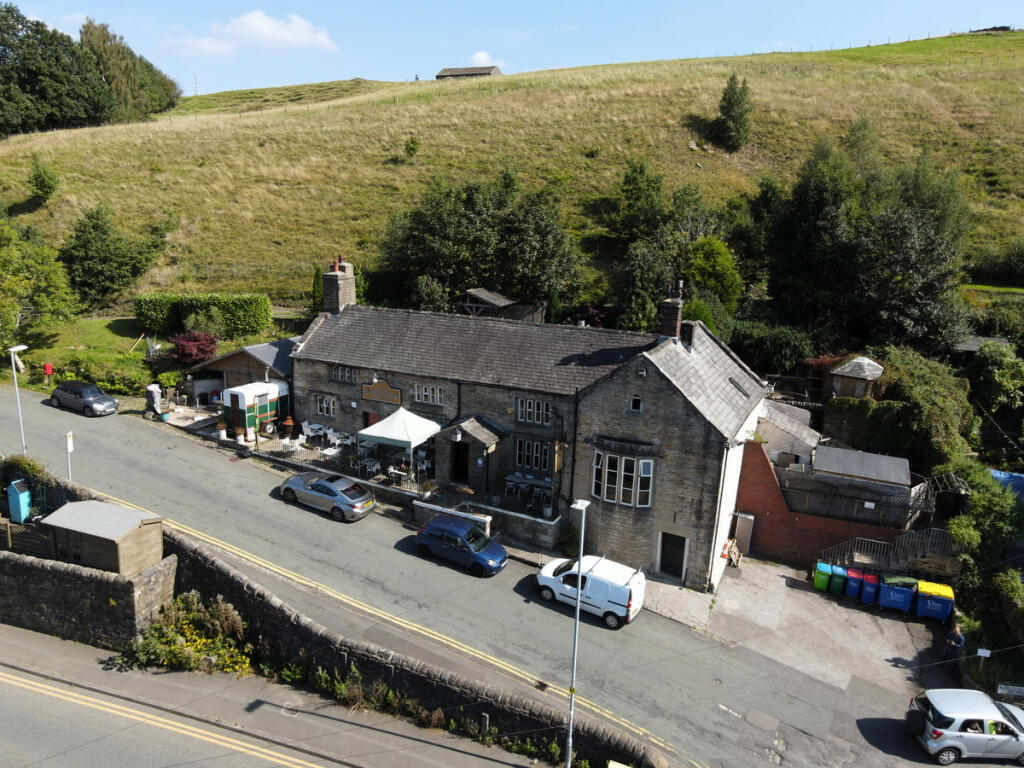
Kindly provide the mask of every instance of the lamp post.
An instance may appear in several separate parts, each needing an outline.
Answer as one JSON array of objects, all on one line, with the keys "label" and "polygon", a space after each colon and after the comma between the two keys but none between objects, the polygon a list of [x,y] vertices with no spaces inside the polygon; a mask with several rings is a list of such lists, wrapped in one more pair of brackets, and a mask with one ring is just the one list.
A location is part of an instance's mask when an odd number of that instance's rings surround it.
[{"label": "lamp post", "polygon": [[20,433],[22,446],[22,453],[27,456],[27,449],[25,439],[20,402],[20,396],[18,386],[16,362],[16,354],[27,349],[27,345],[21,344],[12,347],[7,350],[10,355],[12,373],[15,391]]},{"label": "lamp post", "polygon": [[575,691],[580,613],[581,594],[582,564],[585,528],[586,511],[590,504],[588,500],[577,499],[570,508],[579,512],[580,519],[579,528],[579,544],[577,566],[577,575],[574,632],[570,688],[568,730],[566,745],[566,768],[571,768],[572,758],[572,738],[575,696]]}]

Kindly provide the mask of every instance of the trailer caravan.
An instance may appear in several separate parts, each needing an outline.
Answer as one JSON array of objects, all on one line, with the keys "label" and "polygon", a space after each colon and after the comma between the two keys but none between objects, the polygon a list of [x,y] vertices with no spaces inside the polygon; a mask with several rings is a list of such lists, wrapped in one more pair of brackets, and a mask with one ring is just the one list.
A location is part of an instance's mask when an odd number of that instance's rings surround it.
[{"label": "trailer caravan", "polygon": [[268,381],[259,381],[223,390],[222,394],[224,414],[229,433],[237,437],[242,435],[245,441],[254,441],[256,428],[265,434],[273,434],[276,430],[278,420],[287,417],[289,410],[288,398],[289,392],[288,384],[280,380],[273,379]]}]

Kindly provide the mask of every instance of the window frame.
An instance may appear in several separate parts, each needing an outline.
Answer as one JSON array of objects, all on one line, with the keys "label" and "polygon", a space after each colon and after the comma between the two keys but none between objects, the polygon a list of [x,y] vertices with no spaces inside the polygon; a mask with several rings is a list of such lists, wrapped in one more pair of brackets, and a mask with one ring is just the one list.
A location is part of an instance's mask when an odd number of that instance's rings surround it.
[{"label": "window frame", "polygon": [[336,397],[330,395],[316,394],[316,406],[317,416],[328,416],[331,418],[336,418],[337,401]]},{"label": "window frame", "polygon": [[651,508],[653,496],[654,459],[619,455],[595,449],[591,464],[591,487],[590,494],[593,498],[618,505],[638,509]]},{"label": "window frame", "polygon": [[525,397],[516,396],[516,421],[546,426],[551,425],[552,407],[551,401]]},{"label": "window frame", "polygon": [[517,436],[515,444],[515,457],[516,467],[530,470],[547,472],[550,465],[550,444],[546,441],[534,440]]}]

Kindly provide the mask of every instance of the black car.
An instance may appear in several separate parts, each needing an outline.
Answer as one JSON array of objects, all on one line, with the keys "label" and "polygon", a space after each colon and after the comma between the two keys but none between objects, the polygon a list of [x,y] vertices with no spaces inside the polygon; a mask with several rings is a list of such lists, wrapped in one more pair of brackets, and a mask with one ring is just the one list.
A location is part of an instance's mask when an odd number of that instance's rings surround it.
[{"label": "black car", "polygon": [[80,412],[89,417],[112,414],[118,410],[119,403],[116,399],[106,394],[95,384],[77,380],[71,380],[60,383],[52,392],[49,404],[55,407],[64,407]]}]

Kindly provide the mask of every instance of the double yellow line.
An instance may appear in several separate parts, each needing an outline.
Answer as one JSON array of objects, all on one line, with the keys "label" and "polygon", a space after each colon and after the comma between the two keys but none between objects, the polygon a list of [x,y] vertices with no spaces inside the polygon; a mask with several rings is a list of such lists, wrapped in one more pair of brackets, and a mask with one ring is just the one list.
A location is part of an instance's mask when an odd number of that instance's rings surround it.
[{"label": "double yellow line", "polygon": [[[401,618],[332,589],[321,583],[308,578],[169,518],[164,518],[164,524],[170,528],[211,544],[242,559],[296,583],[330,597],[352,609],[391,625],[428,639],[491,666],[507,677],[566,700],[570,697],[568,689],[544,681],[509,663],[431,629]],[[682,754],[669,743],[661,739],[646,729],[619,716],[611,710],[576,694],[576,703],[583,708],[688,763],[695,768],[704,768],[701,764]],[[120,504],[143,511],[148,510],[112,496],[96,491]]]},{"label": "double yellow line", "polygon": [[289,768],[322,768],[322,764],[313,763],[233,738],[225,734],[174,721],[154,714],[65,689],[58,686],[20,677],[0,670],[0,682],[32,692],[134,721],[265,760],[271,763]]}]

